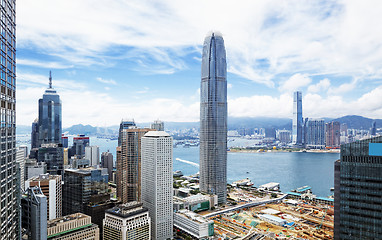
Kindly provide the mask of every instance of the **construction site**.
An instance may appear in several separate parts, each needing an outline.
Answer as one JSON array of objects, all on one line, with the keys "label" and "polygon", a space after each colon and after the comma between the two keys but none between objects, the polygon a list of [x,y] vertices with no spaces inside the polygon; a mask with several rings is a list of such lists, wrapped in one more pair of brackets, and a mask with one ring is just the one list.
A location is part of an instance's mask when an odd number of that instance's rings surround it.
[{"label": "construction site", "polygon": [[215,236],[218,235],[222,239],[313,239],[333,239],[333,226],[334,218],[333,206],[320,204],[309,202],[286,199],[279,203],[275,203],[246,208],[231,212],[226,213],[209,218],[214,221],[215,227]]}]

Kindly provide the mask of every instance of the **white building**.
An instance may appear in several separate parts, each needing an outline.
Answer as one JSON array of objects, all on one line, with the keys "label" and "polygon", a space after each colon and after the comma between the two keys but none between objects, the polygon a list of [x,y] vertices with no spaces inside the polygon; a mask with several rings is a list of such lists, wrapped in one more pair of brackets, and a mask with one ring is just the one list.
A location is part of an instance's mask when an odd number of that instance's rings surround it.
[{"label": "white building", "polygon": [[85,149],[85,159],[88,159],[90,162],[90,166],[94,166],[99,165],[100,161],[99,147],[97,146],[86,146]]},{"label": "white building", "polygon": [[25,190],[24,185],[25,187],[24,183],[25,179],[24,175],[25,171],[25,160],[26,158],[25,153],[25,149],[21,148],[18,148],[16,152],[16,163],[18,164],[20,176],[20,187],[22,190],[23,191]]},{"label": "white building", "polygon": [[43,193],[47,198],[47,208],[48,214],[47,212],[48,221],[62,216],[62,179],[61,175],[51,175],[47,174],[41,174],[37,177],[33,177],[25,181],[25,188],[27,189],[31,187],[36,186],[40,187]]},{"label": "white building", "polygon": [[205,238],[210,237],[208,236],[213,236],[214,232],[214,221],[206,219],[200,215],[193,212],[185,209],[180,210],[174,214],[174,226],[177,228],[198,239]]},{"label": "white building", "polygon": [[151,239],[150,231],[151,227],[150,222],[151,222],[147,208],[142,207],[142,203],[134,202],[130,202],[125,204],[116,206],[116,207],[110,209],[105,211],[105,217],[103,221],[103,239],[106,240],[129,240],[127,239],[145,240]]},{"label": "white building", "polygon": [[141,149],[142,153],[141,158],[142,180],[142,198],[143,206],[149,210],[149,214],[151,218],[151,233],[152,239],[157,239],[161,240],[172,239],[173,235],[173,153],[173,139],[169,134],[163,131],[151,131],[142,136],[141,145]]}]

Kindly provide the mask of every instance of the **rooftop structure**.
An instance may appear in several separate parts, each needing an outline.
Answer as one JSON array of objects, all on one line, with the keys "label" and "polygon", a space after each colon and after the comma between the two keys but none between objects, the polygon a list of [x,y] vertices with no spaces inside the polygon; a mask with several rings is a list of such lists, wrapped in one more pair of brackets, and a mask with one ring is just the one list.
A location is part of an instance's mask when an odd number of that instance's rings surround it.
[{"label": "rooftop structure", "polygon": [[195,213],[195,212],[185,209],[181,209],[174,214],[174,226],[180,230],[181,230],[195,238],[200,239],[209,237],[214,235],[214,221],[205,218],[200,215]]},{"label": "rooftop structure", "polygon": [[264,184],[260,186],[259,185],[259,189],[268,190],[279,190],[280,188],[280,183],[273,182],[269,182],[271,183]]}]

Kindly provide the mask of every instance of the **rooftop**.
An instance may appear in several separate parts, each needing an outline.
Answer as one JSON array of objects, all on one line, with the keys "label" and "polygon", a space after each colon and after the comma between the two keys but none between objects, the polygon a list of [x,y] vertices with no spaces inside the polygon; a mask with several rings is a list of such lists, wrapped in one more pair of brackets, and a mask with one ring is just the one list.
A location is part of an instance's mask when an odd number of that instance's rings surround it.
[{"label": "rooftop", "polygon": [[143,204],[139,202],[133,201],[135,202],[130,202],[116,206],[106,211],[106,213],[107,213],[118,216],[123,218],[127,218],[136,214],[137,214],[149,211],[146,209],[148,208],[143,207]]},{"label": "rooftop", "polygon": [[58,224],[66,222],[73,221],[80,219],[90,218],[90,216],[80,213],[77,213],[69,215],[59,218],[58,218],[51,220],[48,221],[47,226],[48,228],[57,226]]},{"label": "rooftop", "polygon": [[163,131],[150,131],[143,136],[145,137],[171,137],[167,132]]},{"label": "rooftop", "polygon": [[175,213],[183,216],[193,221],[201,223],[207,223],[211,221],[212,220],[207,219],[196,213],[192,211],[186,209],[182,209],[178,211]]}]

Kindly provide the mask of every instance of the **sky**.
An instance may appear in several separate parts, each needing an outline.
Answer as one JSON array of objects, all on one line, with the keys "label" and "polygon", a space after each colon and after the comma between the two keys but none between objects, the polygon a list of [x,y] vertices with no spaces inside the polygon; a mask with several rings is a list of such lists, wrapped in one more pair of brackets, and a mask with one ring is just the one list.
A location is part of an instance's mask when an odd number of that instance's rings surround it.
[{"label": "sky", "polygon": [[234,117],[269,117],[292,118],[293,91],[300,90],[303,94],[303,117],[340,117],[346,115],[360,115],[372,118],[382,118],[382,0],[371,1],[251,0],[247,1],[205,0],[163,0],[159,1],[139,0],[64,0],[18,0],[16,4],[17,44],[17,87],[16,92],[17,110],[17,125],[30,125],[38,115],[38,102],[48,85],[49,71],[52,71],[53,86],[61,96],[63,128],[76,124],[90,124],[94,126],[105,126],[118,125],[122,118],[133,118],[137,122],[151,122],[157,119],[165,121],[188,122],[199,120],[200,78],[202,44],[207,32],[218,31],[222,33],[227,51],[228,115]]}]

